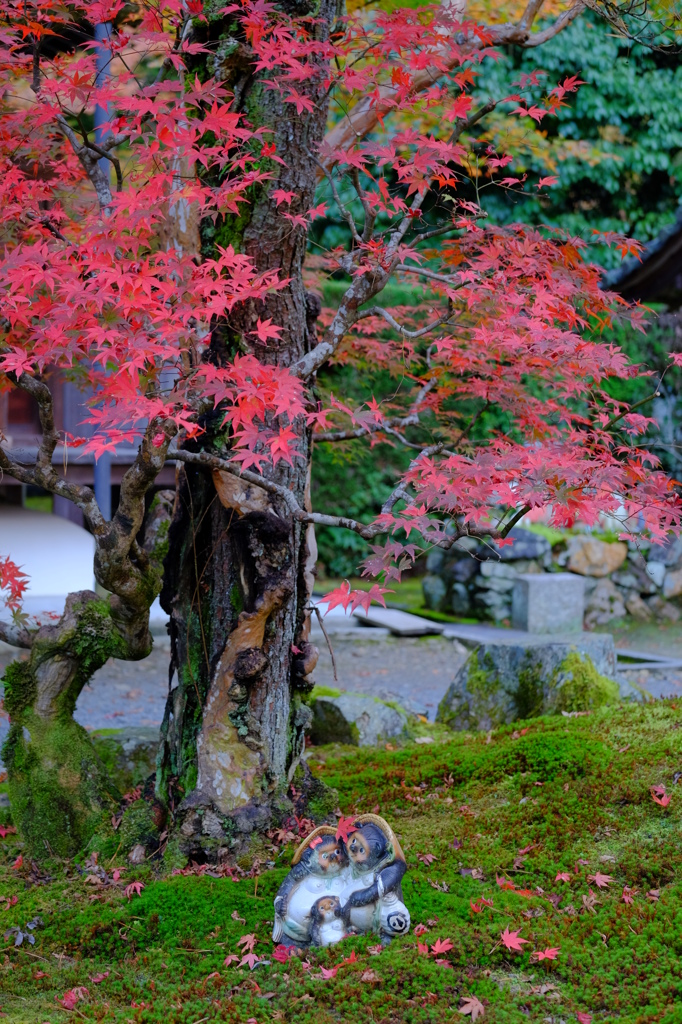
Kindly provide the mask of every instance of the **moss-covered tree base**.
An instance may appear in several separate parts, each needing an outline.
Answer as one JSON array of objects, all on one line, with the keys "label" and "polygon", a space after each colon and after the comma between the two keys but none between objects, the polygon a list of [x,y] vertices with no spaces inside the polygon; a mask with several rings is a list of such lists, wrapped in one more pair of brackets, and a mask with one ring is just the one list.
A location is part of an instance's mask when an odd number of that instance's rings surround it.
[{"label": "moss-covered tree base", "polygon": [[9,770],[9,794],[13,819],[18,826],[31,854],[40,858],[68,857],[85,847],[97,828],[118,805],[119,797],[95,751],[85,730],[70,718],[47,724],[28,712],[23,717],[21,725],[13,725],[3,749],[3,755]]}]

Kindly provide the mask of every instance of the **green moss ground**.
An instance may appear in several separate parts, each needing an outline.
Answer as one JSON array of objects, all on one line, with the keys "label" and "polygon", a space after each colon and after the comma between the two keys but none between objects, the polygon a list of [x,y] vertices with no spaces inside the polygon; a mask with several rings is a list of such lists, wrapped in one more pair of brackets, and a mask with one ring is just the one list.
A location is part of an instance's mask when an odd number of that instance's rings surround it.
[{"label": "green moss ground", "polygon": [[[10,866],[22,849],[14,835],[0,841],[0,896],[17,896],[17,903],[0,912],[3,930],[40,915],[45,923],[33,946],[0,952],[0,1008],[8,1020],[29,1024],[77,1018],[88,1021],[183,1024],[288,1022],[292,1024],[439,1024],[462,1019],[457,1012],[463,996],[476,995],[485,1005],[485,1022],[528,1021],[575,1024],[577,1012],[592,1014],[593,1021],[682,1022],[682,793],[673,782],[682,767],[682,708],[661,701],[655,705],[606,708],[583,717],[538,718],[480,735],[459,734],[445,742],[406,745],[395,750],[313,748],[309,754],[314,773],[338,790],[343,813],[378,810],[395,826],[409,863],[403,891],[414,922],[428,926],[421,943],[450,938],[454,947],[438,959],[420,953],[412,933],[377,955],[368,953],[372,940],[355,938],[334,949],[310,953],[310,970],[298,960],[258,965],[254,971],[222,963],[245,932],[257,935],[256,954],[269,961],[272,899],[286,871],[294,844],[274,856],[275,866],[254,880],[156,875],[153,865],[126,869],[125,882],[140,878],[146,887],[129,901],[116,886],[99,890],[64,864],[54,868],[51,880],[37,883]],[[529,941],[522,953],[510,953],[497,943],[505,926]],[[90,992],[70,1014],[54,1001],[76,985]],[[655,805],[648,787],[664,783],[672,797],[668,808]],[[324,980],[319,969],[338,963],[354,951],[358,961],[341,966],[335,978]],[[554,963],[531,963],[531,951],[560,947]],[[598,871],[613,878],[603,891],[587,878]],[[529,896],[497,886],[496,876],[508,878]],[[494,904],[475,914],[469,904],[482,895]],[[621,899],[625,885],[639,890],[630,906]],[[417,858],[430,852],[436,858],[429,866]],[[482,881],[461,870],[481,869]],[[554,881],[558,872],[570,873],[570,881]],[[89,978],[108,971],[99,985]],[[558,910],[548,896],[561,896]],[[518,850],[532,846],[520,862]]]}]

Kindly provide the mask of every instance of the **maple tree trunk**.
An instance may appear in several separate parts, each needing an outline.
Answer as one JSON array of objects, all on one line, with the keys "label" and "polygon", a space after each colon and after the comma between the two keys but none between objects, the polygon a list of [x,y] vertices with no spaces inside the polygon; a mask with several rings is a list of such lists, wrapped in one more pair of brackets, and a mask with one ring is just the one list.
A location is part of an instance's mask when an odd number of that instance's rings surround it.
[{"label": "maple tree trunk", "polygon": [[[292,812],[286,793],[298,765],[310,712],[301,697],[310,690],[317,651],[309,642],[309,606],[316,553],[313,528],[295,523],[277,497],[226,474],[186,465],[179,470],[178,493],[162,602],[171,616],[172,682],[163,727],[156,795],[176,810],[182,851],[196,857],[221,847],[237,848],[248,833]],[[321,60],[314,77],[296,87],[313,100],[314,110],[298,112],[277,90],[265,88],[251,68],[247,46],[227,20],[210,23],[220,75],[235,92],[235,104],[253,126],[273,129],[265,138],[287,163],[265,162],[277,179],[253,188],[239,218],[201,225],[204,251],[227,243],[251,257],[259,272],[276,269],[289,283],[258,303],[240,305],[213,333],[210,357],[219,362],[239,351],[253,351],[260,361],[287,367],[313,347],[319,300],[305,291],[301,272],[306,248],[306,231],[283,217],[268,194],[275,188],[290,190],[296,197],[286,209],[304,215],[313,203],[318,168],[312,156],[324,136],[327,108],[324,64]],[[263,470],[266,478],[291,490],[301,506],[308,506],[311,442],[303,419],[293,423],[302,457]],[[340,10],[338,0],[303,1],[279,4],[285,14],[315,14],[317,38],[326,39]],[[204,424],[207,433],[185,447],[225,455],[229,441],[218,417]],[[259,317],[282,328],[281,337],[262,345],[249,336]],[[329,813],[323,798],[318,799],[317,814]]]},{"label": "maple tree trunk", "polygon": [[148,613],[130,617],[124,609],[99,598],[94,592],[86,591],[69,594],[60,622],[42,627],[34,637],[27,661],[13,661],[5,671],[5,708],[10,717],[10,728],[2,753],[7,768],[12,814],[31,855],[39,859],[72,856],[82,849],[105,816],[118,807],[120,797],[83,727],[72,718],[78,696],[95,671],[103,666],[110,657],[138,660],[151,652],[151,637],[148,630]]}]

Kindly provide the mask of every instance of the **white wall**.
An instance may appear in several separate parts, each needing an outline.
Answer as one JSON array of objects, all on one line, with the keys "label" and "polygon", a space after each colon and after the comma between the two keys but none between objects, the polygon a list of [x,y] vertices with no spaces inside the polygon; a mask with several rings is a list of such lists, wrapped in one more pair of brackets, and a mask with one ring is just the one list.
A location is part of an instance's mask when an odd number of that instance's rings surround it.
[{"label": "white wall", "polygon": [[[0,557],[8,556],[30,577],[22,609],[31,616],[43,612],[62,612],[66,595],[74,591],[95,589],[93,562],[95,547],[94,539],[84,529],[63,518],[34,510],[16,507],[0,506]],[[0,610],[5,606],[0,596]]]}]

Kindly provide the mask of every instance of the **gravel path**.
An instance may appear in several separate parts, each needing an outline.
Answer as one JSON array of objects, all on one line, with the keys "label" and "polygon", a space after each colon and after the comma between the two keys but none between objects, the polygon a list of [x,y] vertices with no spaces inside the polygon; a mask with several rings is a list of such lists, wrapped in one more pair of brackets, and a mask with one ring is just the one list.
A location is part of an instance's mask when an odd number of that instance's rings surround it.
[{"label": "gravel path", "polygon": [[[399,638],[364,629],[362,635],[334,634],[330,636],[337,667],[338,681],[334,679],[331,657],[321,632],[315,631],[314,640],[321,653],[314,675],[319,685],[364,693],[384,699],[395,700],[412,712],[423,714],[433,721],[439,703],[459,667],[466,658],[466,650],[459,644],[439,637]],[[159,726],[162,720],[168,686],[169,642],[167,636],[156,637],[153,653],[141,662],[110,661],[97,672],[78,700],[75,718],[88,729],[119,728],[133,726]],[[635,635],[631,631],[617,636],[618,646],[682,656],[682,628],[676,624],[673,628],[648,629]],[[624,674],[633,682],[644,687],[655,697],[667,696],[682,697],[682,670],[657,671],[633,669]],[[0,675],[17,652],[0,643]],[[6,718],[0,716],[0,743],[7,731]]]}]

